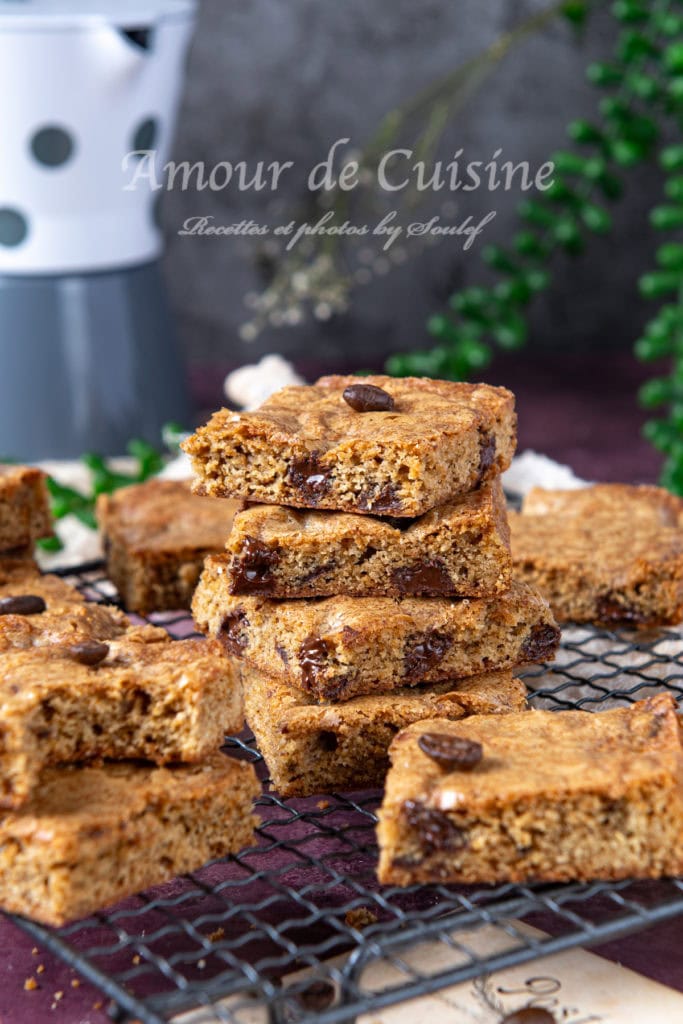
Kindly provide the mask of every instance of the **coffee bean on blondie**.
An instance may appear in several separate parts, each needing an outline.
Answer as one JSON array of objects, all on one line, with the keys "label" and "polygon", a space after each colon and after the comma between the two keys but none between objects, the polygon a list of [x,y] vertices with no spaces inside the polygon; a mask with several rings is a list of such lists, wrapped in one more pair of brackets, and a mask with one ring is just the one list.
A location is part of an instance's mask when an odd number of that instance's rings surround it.
[{"label": "coffee bean on blondie", "polygon": [[482,760],[483,749],[480,743],[450,734],[428,732],[419,737],[418,746],[424,753],[442,767],[448,769],[470,770]]},{"label": "coffee bean on blondie", "polygon": [[95,666],[105,660],[109,653],[109,645],[105,643],[94,641],[85,641],[69,647],[69,654],[73,659],[81,664],[89,666]]},{"label": "coffee bean on blondie", "polygon": [[46,603],[42,597],[28,594],[24,595],[11,596],[0,599],[0,615],[33,615],[43,613],[46,609]]},{"label": "coffee bean on blondie", "polygon": [[383,389],[374,385],[361,384],[347,386],[343,392],[343,399],[351,408],[360,413],[367,412],[382,412],[393,411],[395,406],[392,396]]}]

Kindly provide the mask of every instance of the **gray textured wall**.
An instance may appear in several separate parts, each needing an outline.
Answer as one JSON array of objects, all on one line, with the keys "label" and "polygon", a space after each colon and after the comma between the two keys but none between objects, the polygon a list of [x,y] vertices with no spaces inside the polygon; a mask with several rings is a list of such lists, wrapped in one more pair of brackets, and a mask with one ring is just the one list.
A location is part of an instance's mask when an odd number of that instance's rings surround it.
[{"label": "gray textured wall", "polygon": [[[475,53],[531,11],[546,5],[533,0],[352,0],[203,0],[173,152],[176,160],[289,159],[304,169],[321,159],[334,139],[346,135],[360,145],[370,136],[384,113]],[[273,219],[272,197],[230,189],[219,193],[171,193],[164,198],[163,220],[168,237],[167,277],[186,352],[192,363],[242,363],[265,351],[281,351],[296,359],[318,358],[332,364],[369,362],[392,350],[426,344],[425,317],[441,308],[453,287],[481,281],[484,273],[478,256],[449,241],[419,253],[389,274],[355,290],[349,312],[322,324],[309,320],[294,328],[268,328],[254,343],[240,341],[238,327],[248,316],[243,295],[264,286],[263,264],[252,244],[237,240],[177,237],[177,228],[188,215],[211,214],[222,224],[248,217]],[[566,121],[579,115],[591,116],[597,96],[583,78],[587,60],[607,54],[613,42],[610,17],[599,15],[582,42],[560,21],[516,49],[454,120],[444,152],[463,145],[469,159],[486,159],[500,146],[508,157],[541,164],[555,147],[564,145]],[[638,270],[648,266],[655,241],[646,227],[646,213],[660,186],[655,171],[638,169],[619,208],[617,229],[612,238],[595,241],[585,258],[557,262],[553,292],[537,301],[533,314],[533,344],[565,346],[629,345],[648,311],[634,292]],[[516,194],[490,195],[472,192],[465,213],[496,207],[497,217],[487,232],[487,241],[504,241],[515,223]],[[294,175],[276,194],[285,212],[303,199],[302,175]]]}]

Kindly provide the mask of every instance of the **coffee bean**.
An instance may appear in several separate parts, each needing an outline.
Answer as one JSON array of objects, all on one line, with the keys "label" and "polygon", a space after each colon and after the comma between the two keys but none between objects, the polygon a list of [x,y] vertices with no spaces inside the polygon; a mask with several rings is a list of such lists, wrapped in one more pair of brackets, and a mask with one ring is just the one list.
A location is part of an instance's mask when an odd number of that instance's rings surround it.
[{"label": "coffee bean", "polygon": [[94,666],[105,660],[108,654],[110,649],[108,644],[95,641],[85,641],[69,647],[69,654],[73,659],[81,664],[89,666]]},{"label": "coffee bean", "polygon": [[355,384],[345,388],[343,392],[343,399],[351,408],[360,413],[367,412],[385,412],[394,410],[394,401],[391,395],[377,386],[366,384]]},{"label": "coffee bean", "polygon": [[500,1024],[556,1024],[556,1019],[552,1013],[545,1008],[530,1006],[507,1014],[500,1022]]},{"label": "coffee bean", "polygon": [[483,749],[480,743],[456,736],[444,733],[424,733],[418,740],[418,745],[423,752],[443,768],[469,770],[481,761],[483,754]]},{"label": "coffee bean", "polygon": [[46,609],[46,603],[42,597],[34,595],[19,595],[7,597],[0,599],[0,615],[33,615],[43,613]]}]

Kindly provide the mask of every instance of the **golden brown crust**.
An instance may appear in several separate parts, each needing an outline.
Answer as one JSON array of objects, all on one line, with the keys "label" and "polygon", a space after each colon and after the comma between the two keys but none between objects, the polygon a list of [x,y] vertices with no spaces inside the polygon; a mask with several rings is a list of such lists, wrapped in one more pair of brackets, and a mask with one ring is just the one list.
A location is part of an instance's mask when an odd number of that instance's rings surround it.
[{"label": "golden brown crust", "polygon": [[96,510],[106,552],[108,573],[117,588],[126,608],[145,614],[154,611],[188,608],[207,553],[223,551],[238,502],[193,495],[189,482],[152,480],[145,483],[120,489],[112,494],[99,496]]},{"label": "golden brown crust", "polygon": [[275,598],[302,598],[343,594],[349,596],[492,596],[509,588],[512,573],[505,499],[499,477],[474,491],[412,520],[395,520],[347,513],[301,510],[269,505],[251,505],[236,514],[225,560],[231,594],[255,594]]},{"label": "golden brown crust", "polygon": [[0,464],[0,552],[26,547],[30,548],[37,539],[51,536],[53,531],[45,473],[35,468],[4,464]]},{"label": "golden brown crust", "polygon": [[510,514],[515,574],[538,587],[550,603],[558,619],[613,624],[654,625],[680,622],[683,612],[683,501],[660,488],[605,484],[574,491],[545,491],[536,487],[526,498],[521,515]]},{"label": "golden brown crust", "polygon": [[256,412],[240,413],[220,410],[182,446],[192,457],[199,493],[237,497],[266,503],[366,513],[414,517],[467,491],[509,466],[516,442],[516,424],[513,395],[504,388],[412,378],[370,376],[361,381],[387,391],[395,401],[395,411],[357,413],[341,398],[345,387],[359,384],[358,377],[327,377],[310,386],[286,388],[272,396]]},{"label": "golden brown crust", "polygon": [[109,762],[98,766],[45,768],[32,801],[20,811],[6,813],[0,817],[0,906],[7,911],[24,914],[55,927],[99,909],[137,891],[202,866],[207,861],[239,850],[252,841],[254,823],[251,803],[261,790],[252,766],[217,753],[202,764],[160,769],[136,762]]},{"label": "golden brown crust", "polygon": [[[484,882],[639,877],[680,873],[683,866],[683,761],[676,703],[669,694],[660,694],[629,707],[597,713],[531,711],[522,716],[477,716],[453,724],[442,719],[419,722],[398,735],[390,750],[392,765],[379,818],[380,881],[404,884],[420,881]],[[481,744],[484,758],[470,771],[443,767],[424,752],[417,741],[428,732]]]},{"label": "golden brown crust", "polygon": [[484,671],[552,658],[559,642],[559,631],[544,600],[524,583],[514,582],[508,592],[492,599],[392,598],[331,597],[312,601],[281,601],[229,595],[222,561],[210,556],[196,592],[192,610],[200,631],[221,639],[229,653],[241,657],[266,674],[278,676],[322,699],[347,700],[354,696],[428,681],[472,675]]},{"label": "golden brown crust", "polygon": [[387,772],[389,744],[398,730],[422,718],[440,716],[453,720],[469,715],[520,712],[526,708],[526,687],[506,671],[394,690],[390,693],[358,697],[340,704],[319,704],[310,696],[281,680],[274,679],[245,666],[242,671],[246,717],[268,766],[273,787],[283,796],[300,796],[381,785]]}]

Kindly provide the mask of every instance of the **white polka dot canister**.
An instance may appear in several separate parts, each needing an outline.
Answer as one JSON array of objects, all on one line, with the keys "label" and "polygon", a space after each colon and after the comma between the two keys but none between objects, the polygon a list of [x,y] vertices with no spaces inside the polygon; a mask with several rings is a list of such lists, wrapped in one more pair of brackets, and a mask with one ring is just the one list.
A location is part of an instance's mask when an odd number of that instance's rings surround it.
[{"label": "white polka dot canister", "polygon": [[167,158],[179,94],[183,62],[192,27],[196,4],[181,0],[0,0],[0,93],[4,98],[0,130],[0,273],[48,273],[107,269],[157,258],[163,244],[155,215],[155,192],[142,186],[127,191],[124,186],[131,179],[130,156],[134,151],[153,151],[160,168]]}]

